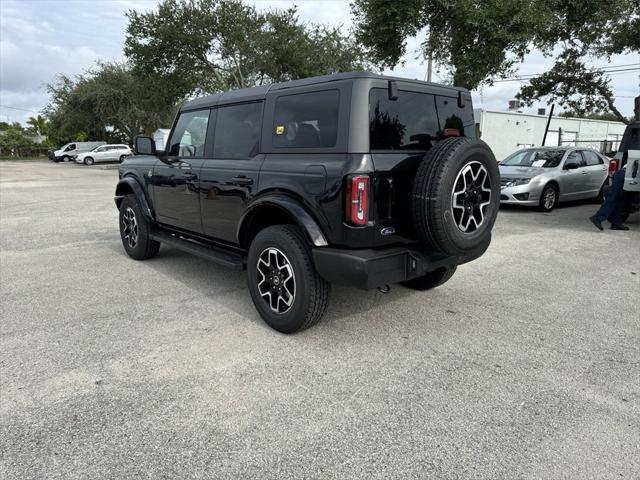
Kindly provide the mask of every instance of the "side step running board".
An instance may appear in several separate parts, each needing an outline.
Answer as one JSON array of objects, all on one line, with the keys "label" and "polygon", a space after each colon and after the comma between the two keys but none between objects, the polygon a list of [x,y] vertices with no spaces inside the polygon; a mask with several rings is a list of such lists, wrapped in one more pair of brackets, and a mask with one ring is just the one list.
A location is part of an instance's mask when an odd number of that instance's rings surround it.
[{"label": "side step running board", "polygon": [[242,255],[226,251],[220,248],[206,246],[168,233],[163,231],[159,231],[151,234],[152,239],[172,246],[189,253],[195,255],[205,258],[229,268],[240,271],[246,269],[246,258]]}]

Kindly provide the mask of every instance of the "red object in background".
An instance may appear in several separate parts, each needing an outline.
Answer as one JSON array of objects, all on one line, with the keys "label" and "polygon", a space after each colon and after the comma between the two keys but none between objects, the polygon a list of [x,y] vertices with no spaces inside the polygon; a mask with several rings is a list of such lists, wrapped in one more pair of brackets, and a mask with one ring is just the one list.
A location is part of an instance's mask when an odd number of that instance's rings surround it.
[{"label": "red object in background", "polygon": [[368,220],[368,207],[369,185],[369,176],[356,176],[349,179],[347,183],[346,202],[346,217],[347,221],[355,225],[361,226],[366,224]]},{"label": "red object in background", "polygon": [[618,167],[617,160],[613,159],[610,159],[609,164],[609,169],[608,173],[610,177],[611,176],[618,170]]},{"label": "red object in background", "polygon": [[457,129],[453,128],[445,128],[443,134],[444,132],[444,136],[449,137],[459,137],[461,136],[461,132]]}]

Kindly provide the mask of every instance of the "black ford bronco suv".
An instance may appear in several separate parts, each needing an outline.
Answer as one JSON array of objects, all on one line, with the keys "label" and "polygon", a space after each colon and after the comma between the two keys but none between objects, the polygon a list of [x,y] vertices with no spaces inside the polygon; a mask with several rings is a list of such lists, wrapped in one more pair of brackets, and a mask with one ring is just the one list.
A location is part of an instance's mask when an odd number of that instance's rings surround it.
[{"label": "black ford bronco suv", "polygon": [[499,202],[499,175],[496,161],[488,145],[477,139],[470,94],[467,90],[356,71],[226,92],[189,101],[180,108],[164,151],[157,150],[151,137],[136,137],[135,154],[120,165],[115,201],[119,211],[120,232],[126,254],[140,261],[156,256],[162,243],[199,255],[236,270],[247,270],[249,292],[260,315],[272,328],[288,334],[309,327],[323,317],[332,283],[371,289],[395,283],[423,291],[445,283],[460,265],[481,256],[489,245]]}]

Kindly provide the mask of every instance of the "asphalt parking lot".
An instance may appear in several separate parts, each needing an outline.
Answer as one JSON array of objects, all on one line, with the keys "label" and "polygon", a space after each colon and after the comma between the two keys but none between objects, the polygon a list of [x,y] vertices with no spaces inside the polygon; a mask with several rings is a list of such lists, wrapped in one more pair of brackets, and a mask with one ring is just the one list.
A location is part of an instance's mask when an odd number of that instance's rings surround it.
[{"label": "asphalt parking lot", "polygon": [[480,260],[461,267],[449,283],[431,292],[417,293],[395,285],[389,295],[335,287],[327,316],[317,327],[289,337],[267,328],[253,308],[243,275],[164,246],[156,259],[138,263],[125,256],[119,239],[113,195],[117,170],[41,162],[0,162],[0,297],[2,301],[0,343],[0,479],[193,478],[638,478],[640,455],[640,214],[629,219],[630,232],[598,231],[586,220],[597,206],[585,203],[558,208],[549,214],[519,209],[501,210],[490,249]]}]

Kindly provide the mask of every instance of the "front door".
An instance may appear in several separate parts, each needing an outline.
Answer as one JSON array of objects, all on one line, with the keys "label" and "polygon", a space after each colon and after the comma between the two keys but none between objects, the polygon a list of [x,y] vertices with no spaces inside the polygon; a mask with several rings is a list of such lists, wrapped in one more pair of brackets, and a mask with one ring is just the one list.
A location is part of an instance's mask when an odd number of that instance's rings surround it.
[{"label": "front door", "polygon": [[200,184],[203,232],[207,235],[231,243],[236,243],[237,228],[247,202],[253,195],[258,185],[259,170],[264,156],[258,154],[261,129],[262,110],[263,106],[262,102],[217,107],[211,114],[215,121],[214,147],[212,157],[204,161],[200,174]]},{"label": "front door", "polygon": [[152,183],[153,201],[157,220],[163,224],[198,233],[202,233],[202,225],[200,215],[199,188],[199,174],[206,155],[205,151],[210,109],[181,112],[167,146],[167,155],[153,167]]}]

